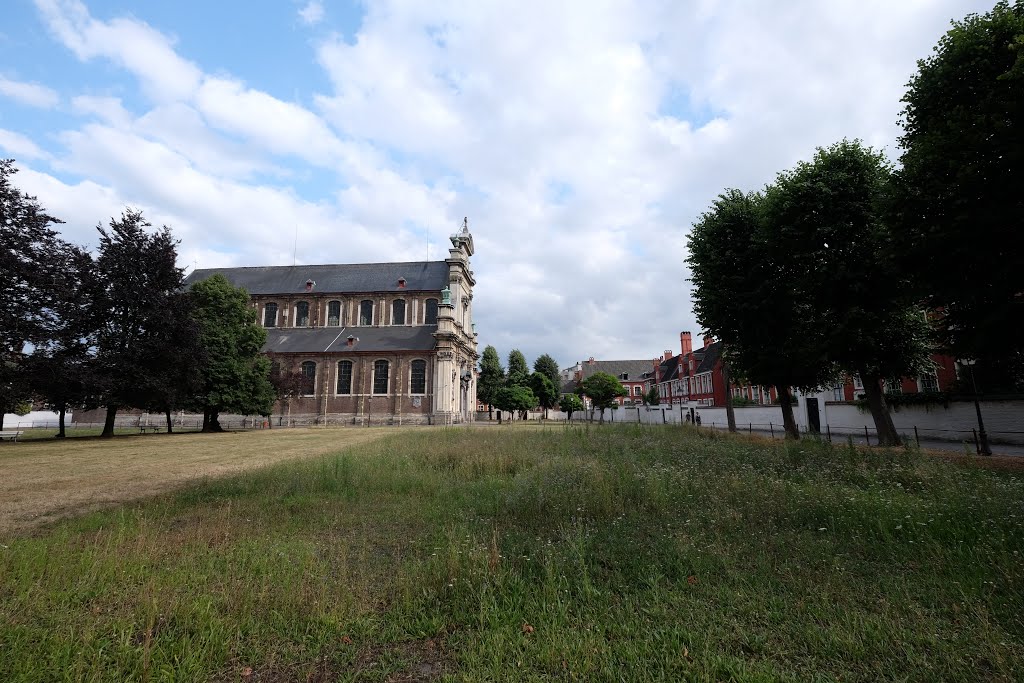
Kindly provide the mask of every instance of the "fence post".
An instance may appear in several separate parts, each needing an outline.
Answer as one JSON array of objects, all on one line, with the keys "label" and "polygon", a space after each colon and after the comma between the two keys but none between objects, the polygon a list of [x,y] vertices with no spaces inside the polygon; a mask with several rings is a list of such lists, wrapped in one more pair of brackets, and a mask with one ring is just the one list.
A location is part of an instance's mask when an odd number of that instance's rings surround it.
[{"label": "fence post", "polygon": [[771,438],[774,439],[774,432],[773,423],[771,422],[769,423],[770,429]]},{"label": "fence post", "polygon": [[865,425],[864,428],[866,441],[866,445],[870,446],[870,439],[867,425]]},{"label": "fence post", "polygon": [[917,427],[915,424],[914,429],[915,439],[916,445],[919,449],[920,446],[920,441]]},{"label": "fence post", "polygon": [[751,435],[752,435],[752,423],[749,423],[748,426],[748,434]]},{"label": "fence post", "polygon": [[826,423],[826,428],[827,436],[829,443],[832,443],[832,439],[830,429],[830,424]]}]

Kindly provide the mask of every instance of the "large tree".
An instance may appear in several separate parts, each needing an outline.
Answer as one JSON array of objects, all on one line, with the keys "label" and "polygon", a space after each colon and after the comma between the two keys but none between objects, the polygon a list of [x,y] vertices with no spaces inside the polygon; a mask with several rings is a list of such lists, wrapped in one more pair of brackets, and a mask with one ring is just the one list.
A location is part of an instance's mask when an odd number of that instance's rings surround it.
[{"label": "large tree", "polygon": [[494,346],[489,345],[484,348],[481,360],[477,389],[478,398],[488,406],[489,420],[493,418],[493,413],[497,392],[505,383],[505,372],[501,365],[500,358]]},{"label": "large tree", "polygon": [[548,376],[542,372],[536,371],[530,377],[530,387],[537,400],[538,404],[544,411],[544,417],[547,418],[547,411],[552,408],[556,407],[559,396],[558,388],[552,382]]},{"label": "large tree", "polygon": [[25,352],[46,339],[50,320],[52,284],[60,279],[59,256],[67,246],[51,226],[63,222],[46,213],[35,198],[24,193],[13,185],[12,180],[17,170],[12,159],[0,160],[0,295],[4,299],[0,309],[0,430],[3,425],[3,413],[20,411],[31,396],[31,388],[26,376]]},{"label": "large tree", "polygon": [[559,401],[559,408],[566,413],[568,421],[571,423],[573,414],[584,409],[583,403],[580,397],[575,394],[564,394]]},{"label": "large tree", "polygon": [[28,379],[34,395],[58,414],[58,439],[66,436],[65,420],[68,409],[87,404],[96,384],[94,354],[98,324],[96,308],[93,304],[98,285],[95,264],[90,254],[83,249],[69,245],[62,245],[52,256],[59,261],[60,276],[47,283],[49,306],[46,334],[36,342],[27,363]]},{"label": "large tree", "polygon": [[206,350],[201,342],[192,299],[187,292],[175,292],[163,302],[165,307],[164,324],[147,340],[152,358],[142,384],[137,389],[138,397],[135,404],[150,411],[164,414],[167,434],[173,432],[172,412],[191,406],[197,393],[201,392],[203,385],[202,369],[206,360]]},{"label": "large tree", "polygon": [[808,323],[811,305],[790,288],[789,284],[804,266],[788,258],[772,245],[776,228],[764,219],[764,195],[732,189],[721,194],[695,224],[689,235],[687,263],[690,267],[695,314],[703,328],[722,341],[722,353],[733,372],[756,384],[777,386],[787,437],[797,439],[800,434],[792,411],[791,388],[810,389],[823,385],[834,370],[822,353],[821,330]]},{"label": "large tree", "polygon": [[223,412],[265,416],[270,413],[276,393],[269,379],[270,360],[260,353],[267,336],[266,330],[256,324],[256,314],[250,304],[250,298],[245,289],[233,286],[223,275],[217,274],[193,284],[189,290],[199,331],[200,343],[205,355],[201,371],[202,377],[196,405],[204,414],[203,431],[222,431],[218,415]]},{"label": "large tree", "polygon": [[514,420],[514,416],[518,412],[521,416],[537,405],[537,399],[529,387],[518,385],[514,385],[504,387],[498,390],[495,400],[495,406],[500,410],[509,412],[510,420]]},{"label": "large tree", "polygon": [[920,61],[904,98],[902,153],[894,207],[901,266],[911,274],[915,290],[937,316],[943,344],[958,357],[979,359],[979,369],[986,363],[1017,371],[1017,379],[1024,368],[1024,261],[1024,67],[1024,0],[1010,3],[1003,0],[985,15],[971,14],[951,27],[928,58]]},{"label": "large tree", "polygon": [[99,225],[100,241],[97,269],[100,284],[92,303],[94,317],[100,321],[97,332],[97,372],[102,379],[99,388],[102,403],[106,405],[106,417],[102,436],[112,436],[118,409],[123,406],[145,406],[148,399],[146,389],[154,384],[154,376],[162,371],[161,349],[165,348],[161,341],[168,338],[166,326],[175,324],[175,319],[167,316],[173,308],[173,300],[183,286],[183,272],[176,264],[176,242],[167,226],[151,234],[147,229],[151,227],[139,210],[126,209],[120,219],[111,219],[108,230]]},{"label": "large tree", "polygon": [[508,368],[506,378],[506,382],[507,386],[529,386],[530,370],[524,355],[518,349],[514,349],[509,353],[508,360]]},{"label": "large tree", "polygon": [[891,168],[882,154],[855,141],[845,140],[817,151],[813,159],[779,175],[765,197],[765,218],[771,230],[770,250],[793,265],[785,285],[806,307],[802,324],[820,331],[820,355],[846,372],[860,374],[880,445],[900,444],[881,386],[883,379],[917,375],[929,364],[928,323],[911,294],[907,274],[897,265],[891,232],[884,213],[890,190]]},{"label": "large tree", "polygon": [[561,388],[561,380],[559,368],[557,362],[548,354],[543,354],[535,360],[533,367],[535,372],[539,372],[546,376],[556,388]]},{"label": "large tree", "polygon": [[629,395],[627,389],[611,374],[603,372],[597,372],[582,380],[577,389],[577,393],[587,397],[591,402],[593,408],[600,410],[600,423],[603,424],[605,410],[618,403],[615,399]]}]

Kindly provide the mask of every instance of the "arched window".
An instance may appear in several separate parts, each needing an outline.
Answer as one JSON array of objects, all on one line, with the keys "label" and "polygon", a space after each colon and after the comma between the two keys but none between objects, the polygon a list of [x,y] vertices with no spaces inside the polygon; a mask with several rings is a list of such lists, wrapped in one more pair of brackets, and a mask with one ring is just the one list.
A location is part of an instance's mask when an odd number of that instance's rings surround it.
[{"label": "arched window", "polygon": [[410,390],[411,394],[426,394],[426,361],[422,360],[414,360],[411,364],[411,371],[410,375],[411,379]]},{"label": "arched window", "polygon": [[438,316],[438,299],[426,299],[426,306],[424,324],[431,325],[436,325]]},{"label": "arched window", "polygon": [[359,324],[363,326],[368,326],[373,324],[373,302],[370,300],[363,300],[360,304],[360,315]]},{"label": "arched window", "polygon": [[276,303],[266,303],[264,310],[264,327],[275,327],[277,318],[278,306]]},{"label": "arched window", "polygon": [[308,302],[302,301],[295,304],[295,314],[294,327],[305,327],[309,325],[309,306]]},{"label": "arched window", "polygon": [[377,360],[374,364],[373,394],[388,394],[389,367],[389,362],[385,360]]},{"label": "arched window", "polygon": [[327,307],[327,326],[340,326],[341,322],[341,302],[336,300],[328,302]]},{"label": "arched window", "polygon": [[302,395],[315,395],[316,367],[316,363],[312,361],[306,361],[301,364],[301,373],[303,378]]},{"label": "arched window", "polygon": [[392,325],[404,325],[405,323],[406,304],[405,300],[394,300],[392,304]]},{"label": "arched window", "polygon": [[345,360],[338,362],[337,387],[336,394],[351,394],[352,374],[352,369],[353,365],[351,361]]}]

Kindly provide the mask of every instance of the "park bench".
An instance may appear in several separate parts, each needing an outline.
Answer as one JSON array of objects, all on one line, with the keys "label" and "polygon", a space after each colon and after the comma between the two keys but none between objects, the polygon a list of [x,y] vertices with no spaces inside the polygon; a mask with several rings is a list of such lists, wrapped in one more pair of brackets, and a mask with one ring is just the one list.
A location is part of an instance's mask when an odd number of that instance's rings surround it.
[{"label": "park bench", "polygon": [[144,434],[148,431],[155,433],[162,431],[163,427],[156,425],[139,425],[140,434]]},{"label": "park bench", "polygon": [[0,431],[0,440],[11,440],[16,443],[18,439],[23,433],[22,431]]}]

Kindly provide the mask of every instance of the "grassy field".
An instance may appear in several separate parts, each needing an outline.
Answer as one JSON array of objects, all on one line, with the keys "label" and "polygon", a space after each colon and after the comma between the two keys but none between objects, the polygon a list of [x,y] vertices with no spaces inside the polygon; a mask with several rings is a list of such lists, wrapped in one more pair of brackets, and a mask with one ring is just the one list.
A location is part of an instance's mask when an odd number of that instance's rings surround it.
[{"label": "grassy field", "polygon": [[219,476],[285,460],[333,452],[383,436],[387,429],[310,429],[266,430],[220,434],[159,434],[118,436],[110,440],[83,438],[0,444],[0,541],[7,534],[85,512],[156,494],[197,479]]},{"label": "grassy field", "polygon": [[753,681],[1019,681],[1024,667],[1024,484],[1019,473],[941,460],[906,451],[867,453],[815,443],[762,443],[679,428],[606,427],[586,429],[442,429],[401,432],[334,453],[195,484],[171,494],[11,536],[0,546],[0,681],[335,681],[522,680]]}]

